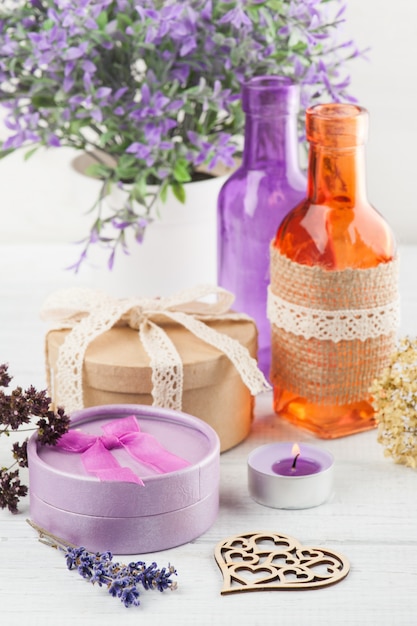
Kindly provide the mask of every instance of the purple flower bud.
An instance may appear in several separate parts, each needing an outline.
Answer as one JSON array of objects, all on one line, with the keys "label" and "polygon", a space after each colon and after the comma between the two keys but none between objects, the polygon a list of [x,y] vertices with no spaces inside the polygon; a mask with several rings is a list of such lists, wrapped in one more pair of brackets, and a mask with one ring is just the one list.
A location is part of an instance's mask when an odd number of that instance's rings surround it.
[{"label": "purple flower bud", "polygon": [[90,73],[85,72],[83,76],[83,82],[84,88],[87,93],[91,92],[92,88],[93,88],[93,84]]},{"label": "purple flower bud", "polygon": [[113,95],[113,101],[115,102],[119,100],[128,90],[128,88],[127,87],[123,87],[119,89],[115,91],[115,92]]},{"label": "purple flower bud", "polygon": [[63,56],[67,60],[71,60],[78,59],[84,56],[88,47],[88,43],[87,42],[83,42],[78,46],[72,46],[65,51]]},{"label": "purple flower bud", "polygon": [[103,113],[101,109],[95,109],[91,111],[91,116],[97,123],[101,123],[103,120]]},{"label": "purple flower bud", "polygon": [[61,146],[61,142],[58,136],[52,133],[49,137],[48,140],[48,145],[52,147],[59,147]]},{"label": "purple flower bud", "polygon": [[85,73],[94,74],[97,70],[97,68],[95,64],[91,61],[87,59],[86,59],[82,62],[81,66]]},{"label": "purple flower bud", "polygon": [[94,19],[87,17],[85,21],[85,27],[91,30],[97,30],[98,28],[97,22]]},{"label": "purple flower bud", "polygon": [[112,92],[111,88],[107,87],[100,87],[96,92],[96,97],[99,99],[106,99]]},{"label": "purple flower bud", "polygon": [[142,87],[141,91],[142,99],[142,103],[145,104],[149,104],[150,100],[150,91],[148,85],[145,83]]},{"label": "purple flower bud", "polygon": [[63,90],[67,93],[71,90],[74,85],[74,79],[67,77],[64,79],[63,86]]}]

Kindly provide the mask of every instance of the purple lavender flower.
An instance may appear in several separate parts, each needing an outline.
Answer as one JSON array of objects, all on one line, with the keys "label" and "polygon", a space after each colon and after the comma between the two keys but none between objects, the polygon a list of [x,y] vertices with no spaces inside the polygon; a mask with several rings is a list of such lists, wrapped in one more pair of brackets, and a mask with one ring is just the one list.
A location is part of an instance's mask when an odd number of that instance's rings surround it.
[{"label": "purple lavender flower", "polygon": [[80,555],[85,551],[85,547],[74,548],[68,547],[65,554],[66,561],[67,567],[68,569],[72,569],[76,567],[77,559],[79,559]]},{"label": "purple lavender flower", "polygon": [[145,144],[144,144],[138,142],[134,142],[126,148],[126,154],[134,154],[136,158],[145,162],[149,168],[154,162],[152,155],[151,147]]},{"label": "purple lavender flower", "polygon": [[[85,579],[94,584],[106,587],[110,595],[120,599],[126,608],[140,605],[140,586],[146,590],[157,589],[162,592],[167,589],[176,590],[177,584],[172,579],[177,573],[174,567],[170,565],[159,570],[155,562],[148,566],[142,561],[126,565],[113,562],[113,557],[110,552],[92,553],[83,548],[70,547],[51,535],[50,544],[58,547],[64,551],[67,568],[71,570],[75,569]],[[48,543],[49,536],[47,532],[34,526],[41,533],[43,539]]]},{"label": "purple lavender flower", "polygon": [[53,147],[59,147],[61,146],[61,142],[59,138],[56,134],[53,133],[52,132],[47,140],[47,145]]},{"label": "purple lavender flower", "polygon": [[244,27],[252,29],[252,22],[248,16],[245,12],[242,7],[237,6],[226,13],[220,20],[220,24],[230,23],[237,29]]}]

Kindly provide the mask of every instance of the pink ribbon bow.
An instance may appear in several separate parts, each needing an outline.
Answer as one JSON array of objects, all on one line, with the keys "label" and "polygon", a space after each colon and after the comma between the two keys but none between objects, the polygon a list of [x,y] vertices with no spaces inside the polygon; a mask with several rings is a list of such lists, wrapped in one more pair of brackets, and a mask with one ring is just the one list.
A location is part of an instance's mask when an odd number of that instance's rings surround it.
[{"label": "pink ribbon bow", "polygon": [[71,429],[58,440],[57,447],[69,452],[81,453],[82,462],[87,472],[93,474],[103,481],[110,481],[133,482],[144,486],[143,480],[129,468],[121,466],[111,453],[113,448],[124,448],[130,456],[141,463],[149,466],[157,473],[169,473],[187,467],[190,463],[165,449],[153,435],[141,431],[134,415],[114,420],[102,426],[105,435],[97,436]]}]

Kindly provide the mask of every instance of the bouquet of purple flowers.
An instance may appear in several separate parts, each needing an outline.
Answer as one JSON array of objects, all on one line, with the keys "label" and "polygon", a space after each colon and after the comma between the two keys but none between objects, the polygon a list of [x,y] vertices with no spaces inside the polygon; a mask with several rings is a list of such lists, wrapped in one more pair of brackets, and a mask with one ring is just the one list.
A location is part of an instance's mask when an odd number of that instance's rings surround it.
[{"label": "bouquet of purple flowers", "polygon": [[[344,8],[341,0],[3,0],[0,7],[0,107],[4,108],[8,135],[0,150],[0,157],[25,147],[27,158],[40,147],[66,146],[92,154],[95,160],[89,172],[104,182],[93,211],[94,217],[77,268],[85,257],[90,244],[98,243],[111,249],[110,266],[118,246],[125,247],[125,229],[132,229],[138,243],[143,239],[152,206],[158,197],[164,202],[169,188],[181,202],[185,199],[185,183],[192,181],[201,167],[211,171],[219,162],[231,166],[244,125],[240,97],[242,81],[258,74],[279,74],[291,77],[301,85],[301,109],[317,101],[350,99],[345,62],[359,54],[354,43],[339,37]],[[123,207],[104,217],[100,206],[112,184],[128,187],[128,196]]]}]

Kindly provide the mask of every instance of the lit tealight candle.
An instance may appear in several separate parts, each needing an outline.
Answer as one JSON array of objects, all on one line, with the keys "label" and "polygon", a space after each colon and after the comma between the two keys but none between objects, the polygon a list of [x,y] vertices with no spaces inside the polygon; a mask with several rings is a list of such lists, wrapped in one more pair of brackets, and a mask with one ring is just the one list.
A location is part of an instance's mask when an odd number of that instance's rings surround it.
[{"label": "lit tealight candle", "polygon": [[294,444],[291,451],[292,457],[276,461],[272,466],[272,470],[277,474],[285,476],[304,476],[317,473],[321,470],[321,465],[315,460],[307,458],[301,457],[301,451],[298,444]]},{"label": "lit tealight candle", "polygon": [[249,492],[252,498],[261,504],[275,508],[296,509],[307,508],[317,506],[326,501],[330,495],[333,485],[333,456],[328,452],[317,447],[304,444],[296,445],[286,442],[278,442],[256,448],[248,457],[248,476]]}]

